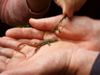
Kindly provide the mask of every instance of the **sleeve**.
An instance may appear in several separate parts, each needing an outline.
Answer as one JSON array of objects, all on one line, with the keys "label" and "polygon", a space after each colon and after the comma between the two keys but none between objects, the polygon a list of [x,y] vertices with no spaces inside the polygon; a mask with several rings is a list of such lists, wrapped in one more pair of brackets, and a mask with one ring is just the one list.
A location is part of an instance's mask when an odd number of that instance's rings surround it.
[{"label": "sleeve", "polygon": [[1,21],[8,24],[16,26],[14,25],[18,25],[22,24],[20,25],[25,24],[27,23],[29,18],[33,17],[34,18],[38,18],[44,15],[47,11],[48,10],[46,10],[42,12],[36,13],[32,11],[31,10],[28,6],[27,1],[25,0],[0,0],[0,17]]},{"label": "sleeve", "polygon": [[92,68],[91,73],[90,75],[100,75],[100,54],[99,54]]}]

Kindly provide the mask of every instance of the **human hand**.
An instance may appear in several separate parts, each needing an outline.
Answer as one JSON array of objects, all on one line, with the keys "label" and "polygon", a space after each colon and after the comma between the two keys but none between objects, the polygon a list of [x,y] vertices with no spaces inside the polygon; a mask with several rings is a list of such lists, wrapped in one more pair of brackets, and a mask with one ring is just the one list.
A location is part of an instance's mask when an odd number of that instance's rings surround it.
[{"label": "human hand", "polygon": [[[52,17],[51,18],[37,19],[30,19],[29,22],[33,28],[35,28],[42,31],[47,31],[51,32],[49,31],[54,31],[53,29],[56,29],[57,25],[58,27],[58,29],[57,31],[55,31],[55,33],[56,35],[63,39],[70,40],[77,40],[75,41],[80,40],[90,40],[95,38],[99,38],[98,34],[99,35],[98,31],[100,30],[99,27],[99,21],[94,20],[87,17],[82,17],[76,16],[72,18],[74,19],[70,20],[69,21],[68,17],[64,18],[62,22],[60,23],[59,24],[60,24],[59,27],[58,25],[58,23],[61,19],[63,16],[61,15],[58,16]],[[8,29],[8,32],[5,34],[10,35],[8,33],[9,31]],[[59,29],[60,32],[58,32]]]},{"label": "human hand", "polygon": [[[0,42],[0,73],[1,73],[6,70],[6,67],[9,61],[10,59],[11,61],[11,57],[15,54],[18,53],[16,54],[20,54],[20,52],[18,52],[14,49],[12,49],[8,47],[7,46],[6,47],[3,45],[1,44],[4,42],[1,41]],[[4,41],[5,46],[7,44],[6,40],[4,38],[6,37],[1,37],[0,36],[0,40],[2,40],[2,38],[5,42]],[[8,38],[6,38],[6,39],[7,39]]]},{"label": "human hand", "polygon": [[[28,57],[32,55],[33,53],[34,55],[34,49],[36,48],[27,45],[24,43],[23,45],[22,40],[23,39],[19,40],[16,40],[12,38],[6,37],[1,37],[0,40],[0,73],[1,73],[6,70],[7,70],[7,68],[13,68],[13,62],[14,64],[15,67],[15,63],[14,62],[16,62],[18,64],[17,62],[20,60],[25,59],[23,58]],[[25,54],[22,52],[20,52],[24,50],[25,49],[24,53],[25,51],[26,53],[28,49],[29,52],[26,54]],[[12,65],[10,66],[8,67],[8,65]],[[17,61],[15,61],[16,58]],[[28,53],[31,52],[30,54]],[[13,61],[11,61],[12,59]],[[19,42],[20,41],[22,42]]]},{"label": "human hand", "polygon": [[[22,54],[15,53],[12,57],[13,58],[9,60],[9,62],[6,67],[6,70],[0,74],[1,75],[63,75],[61,74],[65,75],[68,74],[72,75],[76,74],[77,75],[89,75],[91,68],[98,54],[99,53],[95,52],[84,50],[84,48],[80,48],[80,47],[74,44],[69,42],[59,41],[60,42],[51,43],[50,47],[49,45],[42,46],[37,52],[35,52],[36,48],[35,47],[27,46],[29,45],[24,45],[24,46],[20,48],[20,52],[24,53]],[[5,41],[1,41],[4,42],[2,45],[11,47],[15,49],[16,47],[16,43],[18,44],[19,42],[15,40],[10,40],[9,44],[5,44]],[[86,66],[84,66],[80,67],[81,64]],[[16,42],[14,43],[12,45],[12,42]],[[7,40],[6,38],[7,43],[9,40],[7,42]],[[3,38],[2,40],[4,40]],[[52,65],[49,65],[50,64]],[[84,69],[86,70],[83,70]]]},{"label": "human hand", "polygon": [[[61,32],[55,31],[55,33],[49,33],[48,35],[44,36],[45,34],[45,32],[49,32],[53,30],[53,28],[54,30],[56,26],[58,21],[64,16],[60,15],[58,16],[49,18],[41,19],[35,20],[37,19],[30,19],[30,25],[31,23],[32,27],[35,27],[33,28],[16,28],[10,29],[6,32],[6,36],[18,39],[18,38],[21,39],[21,38],[28,39],[33,39],[31,38],[38,39],[42,39],[42,40],[46,38],[58,39],[62,40],[73,41],[75,43],[79,44],[81,46],[85,47],[89,49],[95,50],[99,50],[99,45],[100,41],[99,37],[100,33],[99,34],[100,29],[98,28],[100,28],[98,24],[99,24],[99,21],[98,20],[94,20],[87,17],[77,17],[79,16],[73,17],[73,19],[72,20],[68,20],[68,18],[66,18],[62,21],[63,22],[59,24],[61,24],[58,28],[60,31]],[[40,29],[38,30],[35,30],[38,29]],[[39,30],[41,30],[40,32]],[[35,28],[37,28],[35,29],[34,28]]]},{"label": "human hand", "polygon": [[87,0],[55,0],[56,3],[62,8],[63,12],[63,14],[69,16],[67,17],[72,17],[74,12],[78,11],[84,4],[86,1]]},{"label": "human hand", "polygon": [[[2,48],[1,46],[0,51],[0,73],[4,71],[6,68],[7,63],[10,58],[8,56],[11,52],[12,49],[6,48]],[[7,51],[9,52],[6,52]],[[7,55],[7,56],[6,57],[6,55]]]},{"label": "human hand", "polygon": [[[62,21],[58,27],[58,30],[59,28],[60,32],[59,31],[55,31],[55,33],[54,34],[59,38],[62,40],[66,40],[69,41],[67,40],[76,41],[74,42],[81,45],[79,46],[82,46],[96,50],[95,49],[99,50],[97,49],[99,49],[100,38],[99,34],[100,36],[99,30],[100,32],[99,22],[100,21],[96,20],[86,17],[80,17],[76,16],[71,20],[70,20],[67,18],[66,18]],[[60,15],[58,16],[49,18],[41,19],[36,19],[38,20],[34,19],[30,19],[30,23],[32,27],[43,31],[51,31],[57,27],[57,22],[59,22],[59,20],[64,16]],[[7,35],[10,36],[11,36],[10,33],[12,33],[12,36],[15,31],[12,29],[13,30],[8,30],[8,31]]]}]

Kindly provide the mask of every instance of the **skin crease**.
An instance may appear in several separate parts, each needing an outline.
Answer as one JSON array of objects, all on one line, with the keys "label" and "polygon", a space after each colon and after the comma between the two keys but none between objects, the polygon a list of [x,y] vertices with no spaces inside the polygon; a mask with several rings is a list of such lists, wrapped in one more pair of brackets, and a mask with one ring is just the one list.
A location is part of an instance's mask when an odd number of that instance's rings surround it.
[{"label": "skin crease", "polygon": [[[7,63],[6,68],[1,75],[34,75],[32,74],[39,75],[47,75],[52,73],[55,75],[57,74],[58,75],[58,73],[61,74],[61,75],[63,74],[58,72],[63,71],[61,70],[65,71],[63,73],[65,73],[66,72],[66,68],[69,67],[68,71],[67,71],[68,74],[73,75],[73,74],[78,75],[82,74],[85,75],[89,75],[91,68],[98,54],[93,51],[93,52],[90,50],[97,50],[100,48],[97,46],[99,42],[99,29],[100,27],[97,27],[99,23],[98,21],[85,17],[74,17],[74,18],[71,22],[71,24],[73,25],[68,25],[68,30],[70,30],[70,33],[64,32],[64,34],[61,30],[62,33],[56,33],[55,31],[55,35],[59,37],[62,41],[56,42],[51,44],[51,46],[46,45],[40,48],[37,53],[34,53],[36,48],[26,45],[19,50],[20,51],[24,53],[22,54],[14,54],[14,55],[10,61],[9,59],[8,65]],[[45,29],[49,30],[53,30],[51,29],[54,28],[56,21],[57,20],[61,18],[63,16],[59,15],[61,16],[52,17],[52,18],[41,19],[37,20],[33,19],[30,20],[31,25],[34,27],[33,30],[28,28],[29,30],[31,33],[32,34],[36,34],[38,30],[34,31],[34,28],[38,28],[38,29],[46,31]],[[27,28],[14,28],[12,29],[11,29],[6,32],[6,36],[12,37],[14,38],[18,38],[22,37],[21,40],[22,39],[28,39],[29,36],[25,36],[28,34],[23,34],[26,33],[25,31]],[[6,42],[0,44],[3,46],[13,48],[15,47],[16,43],[20,43],[18,41],[11,39],[3,38],[2,37],[0,41],[5,40],[6,40]],[[66,18],[67,19],[63,20],[62,24],[70,24],[70,21]],[[43,34],[40,36],[36,35],[35,39],[38,38],[43,39],[44,34]],[[20,34],[18,32],[16,35],[16,31],[17,31],[20,30],[22,34],[21,33],[22,36],[15,36],[18,35]],[[70,37],[63,37],[59,35],[65,35],[65,34]],[[76,37],[76,38],[72,36],[72,34],[75,36],[83,36],[81,37]],[[49,65],[47,64],[52,64],[52,61],[54,65],[47,66]],[[80,64],[81,65],[84,64],[84,66],[80,68]],[[8,40],[13,41],[8,43],[7,42],[7,40],[10,41]],[[85,32],[84,36],[82,35],[83,31]],[[75,73],[77,69],[79,70],[76,74]],[[79,60],[77,60],[76,62],[77,56]],[[69,63],[67,62],[70,62],[70,66],[68,65]],[[82,24],[80,24],[84,22],[86,23]],[[43,28],[44,26],[48,28]],[[12,45],[12,42],[16,42],[14,43]],[[64,28],[67,30],[67,27]],[[56,73],[53,72],[56,70]],[[46,69],[44,68],[45,66],[46,68]],[[81,30],[79,29],[82,28]],[[72,32],[75,31],[77,32]],[[88,36],[87,34],[88,31]],[[68,38],[71,37],[70,39]],[[72,59],[70,58],[73,57]],[[42,61],[43,63],[40,62]],[[20,69],[18,68],[21,67]],[[51,22],[52,20],[52,24]],[[37,25],[38,23],[38,27]],[[71,28],[69,27],[71,26]],[[94,28],[95,26],[95,30]],[[82,29],[82,33],[81,31]],[[80,55],[80,59],[79,57]],[[70,61],[71,59],[71,63]],[[77,64],[78,62],[78,66]],[[67,63],[67,67],[66,65]],[[70,71],[71,69],[71,73]],[[83,70],[84,69],[86,70]]]},{"label": "skin crease", "polygon": [[56,4],[57,4],[62,8],[63,12],[63,14],[69,16],[67,17],[72,17],[74,12],[78,11],[84,4],[87,0],[55,0]]},{"label": "skin crease", "polygon": [[[11,59],[10,58],[6,65],[6,68],[0,75],[51,75],[49,74],[56,75],[63,75],[61,74],[66,75],[66,74],[75,75],[73,74],[78,75],[79,75],[83,72],[83,74],[81,75],[89,75],[91,68],[92,65],[98,54],[99,53],[95,52],[89,51],[85,49],[85,51],[83,48],[79,47],[78,46],[74,44],[69,42],[60,41],[58,42],[52,43],[51,46],[47,45],[44,46],[40,48],[37,52],[38,53],[34,53],[35,48],[27,45],[23,47],[23,48],[19,50],[24,53],[26,56],[22,55],[24,54],[19,54],[18,52],[14,52],[14,53]],[[76,71],[79,67],[79,63],[80,65],[82,64],[86,65],[86,66],[81,68],[84,69],[84,68],[86,69],[85,73],[84,71],[79,71],[75,74]],[[77,62],[75,59],[81,54],[82,57],[78,58]],[[12,41],[15,41],[16,43],[16,40],[9,39]],[[86,56],[84,58],[84,52]],[[52,65],[49,66],[48,64],[52,64]],[[82,63],[83,61],[87,61],[83,63]],[[70,71],[71,69],[71,73]],[[91,62],[88,62],[89,61]],[[53,61],[53,64],[52,63]],[[88,68],[87,66],[88,65]]]},{"label": "skin crease", "polygon": [[[100,20],[96,20],[86,17],[82,16],[84,17],[74,16],[72,20],[70,20],[67,18],[62,21],[61,26],[59,26],[59,28],[60,32],[55,31],[55,35],[58,37],[62,40],[70,40],[76,42],[74,43],[78,43],[86,46],[88,45],[85,43],[90,43],[92,45],[94,44],[97,48],[98,46],[97,50],[99,50],[100,37],[99,34],[100,36],[99,30],[100,32],[99,21]],[[62,17],[62,15],[58,15],[60,16],[50,17],[52,18],[38,19],[30,19],[30,23],[32,27],[43,31],[51,31],[53,28],[54,30],[54,28],[57,23],[57,21],[59,21]]]},{"label": "skin crease", "polygon": [[[60,38],[60,40],[67,40],[71,42],[64,41],[66,42],[62,41],[56,42],[51,44],[51,46],[46,45],[42,47],[35,53],[35,51],[36,47],[34,47],[27,45],[24,46],[20,49],[19,50],[20,52],[13,51],[19,46],[16,46],[17,43],[17,45],[24,42],[22,41],[19,42],[20,39],[18,40],[7,38],[9,37],[1,38],[0,42],[1,41],[2,41],[0,44],[4,50],[3,46],[4,47],[10,47],[9,49],[11,48],[13,49],[6,52],[11,52],[11,55],[10,53],[6,53],[6,55],[4,51],[3,55],[13,57],[10,59],[6,58],[8,59],[2,60],[7,63],[5,65],[4,63],[4,68],[0,71],[2,72],[0,75],[52,75],[50,74],[59,75],[66,75],[66,68],[67,70],[67,75],[69,74],[72,75],[89,75],[91,68],[98,54],[98,52],[87,51],[91,49],[96,50],[98,49],[97,43],[98,45],[99,41],[98,37],[99,38],[98,28],[92,30],[91,26],[87,27],[86,26],[86,30],[84,30],[85,24],[82,25],[82,27],[80,26],[82,22],[83,19],[83,22],[87,23],[92,24],[92,27],[96,22],[96,24],[99,23],[95,21],[86,17],[82,17],[81,16],[81,20],[80,19],[80,17],[73,17],[75,18],[71,21],[73,22],[67,22],[70,26],[70,23],[72,24],[72,27],[68,26],[70,33],[68,33],[65,31],[61,31],[61,33],[55,32],[55,34],[57,37],[57,39]],[[43,39],[47,36],[43,37],[45,33],[40,31],[39,32],[41,33],[36,36],[37,37],[31,36],[31,33],[28,37],[27,35],[28,33],[25,34],[24,28],[23,27],[23,31],[22,28],[17,28],[7,31],[6,36],[7,36],[15,38],[20,38],[20,37],[16,35],[20,35],[19,33],[15,34],[17,32],[14,30],[19,30],[22,32],[23,32],[21,36],[21,40],[24,39],[32,41],[32,39]],[[43,22],[42,24],[40,19],[40,22],[35,23],[41,23],[37,25],[41,25],[46,24],[47,29],[51,30],[52,26],[48,26],[49,22],[45,23],[44,24],[44,20],[42,20]],[[38,31],[38,30],[33,29],[28,29],[32,34],[36,34]],[[62,25],[66,25],[66,20],[69,21],[67,20],[69,19],[65,19],[62,24]],[[35,22],[32,19],[30,23],[31,23],[33,27]],[[51,19],[51,21],[54,22],[53,26],[56,22],[56,20],[52,21]],[[63,70],[64,72],[62,73],[58,73],[62,71]],[[90,34],[86,34],[90,32],[88,31],[92,32]],[[63,35],[67,34],[69,37]],[[84,66],[80,68],[81,65],[85,65]],[[86,22],[87,19],[90,22]],[[84,31],[85,33],[80,34]],[[52,65],[49,66],[48,64],[52,64]],[[65,27],[65,29],[66,31],[67,27]],[[76,72],[77,68],[78,70],[76,74]],[[35,26],[36,29],[38,27],[36,26]],[[0,62],[1,65],[3,63],[1,62]],[[59,17],[58,15],[58,19],[60,19]],[[55,19],[57,19],[56,16]],[[27,29],[27,28],[25,29],[26,31]],[[85,69],[85,71],[82,70]],[[54,72],[55,70],[56,72],[56,73]],[[95,37],[93,36],[96,35]],[[10,40],[11,42],[8,41]],[[88,43],[88,48],[87,46]],[[8,51],[8,48],[6,48],[7,49]],[[40,29],[42,29],[41,27]],[[74,39],[73,37],[74,35]],[[6,43],[5,41],[6,39]],[[27,43],[29,43],[28,41]],[[76,26],[77,25],[79,26]],[[75,29],[77,30],[74,30]],[[81,30],[82,28],[82,31]],[[23,53],[20,53],[21,52]],[[53,61],[53,64],[52,63]]]},{"label": "skin crease", "polygon": [[[74,17],[74,19],[70,22],[67,18],[62,21],[62,24],[71,24],[73,25],[69,25],[66,27],[65,28],[67,31],[67,27],[69,31],[70,29],[70,33],[64,32],[64,34],[61,30],[62,33],[56,33],[55,31],[55,35],[62,41],[56,42],[51,44],[51,46],[46,45],[39,49],[37,53],[34,53],[36,48],[37,47],[33,47],[28,45],[23,46],[20,50],[17,50],[23,53],[24,54],[14,52],[12,59],[9,60],[9,62],[7,62],[6,68],[3,72],[2,75],[23,75],[27,74],[34,75],[32,74],[40,75],[42,74],[47,75],[47,73],[54,73],[53,71],[57,70],[57,71],[61,70],[60,71],[64,70],[62,68],[68,67],[69,65],[66,66],[64,63],[68,64],[69,58],[70,60],[71,54],[73,58],[74,57],[71,63],[72,64],[71,67],[69,67],[69,72],[66,72],[70,74],[73,72],[74,73],[79,66],[77,64],[78,62],[81,66],[81,64],[83,61],[87,61],[83,63],[88,65],[88,68],[84,67],[80,68],[79,72],[75,75],[79,75],[81,74],[85,75],[89,75],[91,68],[95,59],[98,54],[99,53],[91,52],[91,50],[98,50],[99,36],[99,29],[100,27],[96,27],[97,26],[99,26],[99,22],[89,18],[85,17]],[[13,49],[15,49],[16,48],[18,44],[22,43],[22,41],[17,41],[19,38],[24,39],[25,39],[32,41],[32,39],[43,39],[47,36],[43,37],[45,32],[42,32],[34,37],[29,35],[27,37],[26,29],[33,35],[40,31],[35,29],[34,31],[34,28],[36,28],[42,30],[47,31],[45,29],[49,30],[52,30],[56,24],[54,24],[58,22],[56,21],[61,19],[62,15],[59,16],[51,17],[52,18],[41,19],[37,20],[33,19],[30,20],[31,25],[34,27],[33,29],[32,31],[32,28],[16,28],[11,29],[6,32],[6,36],[12,37],[16,39],[17,37],[17,40],[12,39],[7,37],[4,37],[0,39],[0,45],[4,47],[9,47]],[[50,62],[54,62],[54,65],[56,65],[56,67],[52,65],[53,66],[49,66],[47,65],[52,63]],[[76,60],[75,59],[78,57],[79,59],[75,64],[72,62],[76,62]],[[75,36],[83,36],[81,37],[76,37],[76,38],[72,36],[72,34]],[[86,68],[86,72],[81,71],[84,69]],[[82,35],[83,31],[85,32],[84,36]],[[81,59],[81,57],[79,58],[80,55],[83,55]],[[87,54],[85,58],[84,55],[84,54]],[[17,31],[20,31],[20,33],[17,33]],[[66,35],[66,38],[65,36],[61,37],[63,36],[61,35]],[[71,73],[70,70],[73,69],[73,70]],[[87,60],[89,59],[90,59],[88,63]],[[82,24],[80,24],[84,22],[86,23]],[[44,29],[44,28],[45,27],[43,26],[48,27]],[[94,30],[93,27],[94,27],[96,28]],[[46,67],[46,71],[45,69],[44,67]],[[30,40],[29,37],[29,36],[31,38]],[[75,54],[74,53],[73,51],[75,51]],[[88,31],[88,36],[87,34]],[[19,34],[22,33],[21,35]],[[21,36],[16,36],[19,35]],[[90,50],[89,52],[87,51]],[[65,57],[67,58],[62,58]],[[42,61],[43,63],[40,62]],[[51,22],[52,20],[52,24]],[[37,25],[38,23],[38,27]],[[81,27],[81,31],[80,29]],[[69,37],[67,37],[68,35]],[[70,37],[70,39],[68,38]],[[6,39],[6,43],[5,41]],[[79,49],[79,53],[78,51]],[[75,56],[73,55],[77,55]],[[38,63],[38,67],[37,65]],[[20,66],[20,70],[19,68]],[[66,56],[67,55],[69,56]],[[87,58],[88,57],[90,58]],[[28,69],[29,68],[31,69]]]},{"label": "skin crease", "polygon": [[8,62],[11,58],[13,55],[13,54],[18,53],[16,54],[21,54],[19,52],[17,53],[18,52],[13,49],[9,48],[0,47],[0,73],[4,71]]}]

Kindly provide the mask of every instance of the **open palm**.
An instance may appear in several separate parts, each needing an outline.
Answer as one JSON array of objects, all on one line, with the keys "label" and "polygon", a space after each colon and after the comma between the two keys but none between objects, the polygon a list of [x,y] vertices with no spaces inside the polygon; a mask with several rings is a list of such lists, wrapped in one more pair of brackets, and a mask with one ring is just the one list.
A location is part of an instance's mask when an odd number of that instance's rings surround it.
[{"label": "open palm", "polygon": [[[81,65],[84,60],[81,61],[81,57],[79,58],[77,59],[79,60],[73,60],[77,58],[76,56],[80,57],[78,56],[80,55],[76,55],[78,54],[82,51],[83,54],[80,54],[84,56],[84,53],[87,52],[88,54],[86,54],[85,59],[85,60],[92,61],[88,63],[93,63],[93,62],[97,55],[97,53],[93,52],[89,52],[85,50],[87,49],[82,48],[77,45],[73,43],[61,41],[53,43],[50,44],[52,45],[45,45],[41,47],[41,48],[37,50],[39,51],[35,51],[36,49],[35,47],[27,46],[29,45],[24,45],[24,46],[20,48],[20,52],[22,53],[14,52],[12,53],[13,55],[11,59],[9,61],[6,66],[6,68],[0,75],[64,75],[68,74],[72,75],[76,73],[76,71],[77,71],[77,75],[79,75],[78,72],[79,70],[76,70],[80,68],[79,65]],[[19,42],[15,40],[11,40],[11,38],[8,46],[11,47],[13,47],[14,48],[16,44],[17,43]],[[87,59],[87,58],[89,54],[89,53],[90,53],[94,54],[92,56],[93,59],[91,60]],[[11,44],[12,42],[16,42],[12,44]],[[7,46],[5,43],[5,47]]]},{"label": "open palm", "polygon": [[[29,45],[24,45],[20,50],[21,53],[15,52],[12,53],[13,55],[11,59],[10,58],[8,63],[7,63],[5,71],[3,71],[1,75],[47,75],[51,74],[56,75],[63,75],[61,74],[65,75],[66,74],[66,70],[68,66],[69,67],[70,58],[72,55],[74,50],[76,52],[79,48],[78,46],[73,44],[74,43],[60,41],[58,42],[53,43],[50,45],[46,45],[42,47],[36,52],[35,53],[36,48],[35,47],[27,46]],[[8,46],[14,48],[16,44],[20,43],[19,42],[15,40],[11,40],[10,38],[11,43],[10,41]],[[2,44],[3,46],[7,47],[7,46],[6,42],[4,45]],[[16,42],[12,44],[11,44],[12,42]],[[1,39],[4,40],[4,39],[5,38]],[[7,42],[7,39],[6,40]],[[51,65],[48,65],[49,64]]]},{"label": "open palm", "polygon": [[[55,33],[50,33],[45,36],[44,36],[46,31],[46,33],[52,31],[56,26],[59,21],[63,16],[61,15],[53,17],[52,17],[51,18],[39,19],[30,19],[30,23],[33,28],[15,28],[11,29],[6,32],[6,36],[11,37],[17,39],[38,39],[42,40],[46,38],[46,39],[49,38],[49,39],[51,38],[56,39],[60,38],[60,40],[70,41],[76,43],[74,44],[79,44],[81,46],[91,49],[96,50],[94,49],[99,50],[100,36],[100,32],[99,34],[100,28],[99,22],[98,20],[94,20],[87,17],[80,17],[76,16],[72,18],[74,19],[70,20],[67,18],[64,19],[60,24],[59,28],[58,28],[60,31],[61,32],[55,31]],[[39,30],[36,30],[37,29]]]}]

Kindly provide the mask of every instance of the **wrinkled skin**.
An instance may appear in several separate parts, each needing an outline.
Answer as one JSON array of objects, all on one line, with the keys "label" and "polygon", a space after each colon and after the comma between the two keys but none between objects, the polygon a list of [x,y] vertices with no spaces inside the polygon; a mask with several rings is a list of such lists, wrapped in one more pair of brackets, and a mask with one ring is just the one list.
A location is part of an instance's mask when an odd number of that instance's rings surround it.
[{"label": "wrinkled skin", "polygon": [[[47,38],[45,39],[51,38],[56,39],[60,38],[58,39],[63,40],[74,42],[75,44],[79,44],[80,47],[84,46],[82,47],[95,50],[99,50],[100,36],[99,37],[100,33],[99,34],[100,29],[99,20],[94,20],[87,17],[80,17],[76,16],[72,18],[74,19],[70,20],[67,18],[65,18],[62,22],[60,27],[59,25],[60,32],[56,31],[54,32],[56,33],[47,33],[45,38],[44,33],[45,32],[46,32],[50,31],[56,27],[57,23],[62,17],[62,15],[58,15],[60,16],[50,17],[52,18],[39,19],[35,20],[37,19],[30,19],[30,23],[33,28],[16,28],[10,29],[6,32],[6,36],[11,37],[17,39],[21,39],[19,38],[26,39],[31,39],[33,38],[38,39],[42,39],[40,40]],[[37,30],[35,29],[40,29],[38,30]],[[38,31],[40,30],[41,30],[42,31]],[[18,31],[20,32],[17,32]],[[23,34],[20,34],[21,33]]]},{"label": "wrinkled skin", "polygon": [[[52,75],[60,74],[62,75],[62,73],[64,74],[65,72],[64,69],[66,69],[68,66],[70,71],[71,68],[76,68],[74,69],[73,70],[73,74],[79,66],[73,67],[69,67],[68,63],[70,58],[72,55],[76,55],[78,49],[79,50],[83,49],[88,50],[98,50],[99,48],[99,33],[100,28],[99,25],[99,21],[95,20],[85,17],[74,17],[71,21],[67,19],[67,18],[63,20],[61,24],[64,25],[65,25],[63,29],[61,27],[61,33],[55,32],[56,33],[49,33],[49,34],[44,36],[44,32],[50,31],[54,28],[56,24],[62,17],[62,15],[58,16],[49,18],[36,20],[37,19],[30,19],[30,23],[34,28],[15,28],[11,29],[6,32],[6,36],[10,37],[15,38],[15,39],[7,38],[8,37],[2,38],[0,40],[0,45],[4,47],[8,47],[12,49],[16,49],[20,43],[24,43],[28,44],[26,45],[19,50],[22,53],[15,52],[11,52],[13,53],[8,55],[13,55],[9,62],[7,61],[6,67],[4,71],[3,71],[1,75],[34,75],[47,75],[52,73]],[[35,53],[35,51],[36,47],[32,47],[34,42],[39,42],[44,39],[50,37],[51,34],[52,34],[53,39],[55,38],[60,40],[64,40],[66,42],[61,41],[53,43],[49,46],[50,45],[46,45],[42,47]],[[72,64],[74,65],[77,65],[76,60],[73,60]],[[47,64],[52,64],[52,61],[54,65],[50,65],[50,66]],[[72,72],[67,72],[68,74],[72,74]],[[61,73],[58,73],[63,70],[64,71],[64,72]],[[95,57],[95,53],[91,56]],[[75,50],[75,54],[71,54],[74,52]],[[33,39],[39,39],[37,40],[33,41],[35,40]],[[82,52],[85,57],[84,52]],[[56,73],[53,72],[56,70]],[[18,41],[18,39],[19,39],[21,40]],[[34,29],[35,27],[37,29]],[[93,61],[94,60],[90,61],[93,62]],[[35,30],[38,29],[40,30]],[[38,31],[41,30],[43,31]],[[17,39],[17,41],[15,40],[16,39]],[[79,59],[79,54],[78,57]],[[86,58],[88,57],[87,55]],[[80,58],[79,61],[81,58],[80,56]],[[85,73],[84,75],[86,75]],[[68,41],[70,42],[67,42]],[[89,56],[89,53],[88,54]],[[74,61],[74,64],[73,63]],[[44,68],[45,67],[47,68]]]},{"label": "wrinkled skin", "polygon": [[[83,73],[86,75],[88,75],[91,69],[91,67],[98,54],[98,53],[93,52],[89,52],[85,51],[86,49],[85,50],[77,45],[74,44],[69,42],[60,41],[58,42],[52,43],[51,45],[47,45],[43,46],[35,53],[35,49],[37,48],[29,46],[28,45],[24,45],[19,51],[23,53],[13,52],[12,51],[12,55],[13,55],[11,59],[10,58],[8,62],[6,62],[6,66],[5,69],[0,75],[63,75],[61,74],[65,75],[69,74],[71,75],[81,75],[79,74],[83,75],[80,72],[84,70],[78,70],[78,72],[77,69],[81,69],[80,66],[82,64],[87,64],[84,68],[83,66],[82,69],[84,69],[89,70]],[[5,42],[4,44],[5,48],[6,47],[8,46],[14,48],[17,43],[19,43],[18,41],[11,39],[1,38],[2,40],[6,40],[8,42],[7,40],[10,40],[9,44],[7,46]],[[84,56],[85,60],[84,61],[83,57],[79,57],[80,54]],[[87,66],[89,63],[90,67],[87,68]],[[12,42],[16,42],[12,44],[11,44]],[[92,59],[89,58],[90,55]],[[75,59],[78,57],[78,60]],[[76,74],[76,70],[77,72],[77,74]],[[84,63],[82,62],[85,61]]]},{"label": "wrinkled skin", "polygon": [[10,60],[13,55],[13,54],[17,53],[20,54],[20,53],[15,51],[14,49],[8,48],[0,47],[0,73],[4,71],[5,71],[8,61]]},{"label": "wrinkled skin", "polygon": [[67,17],[72,17],[74,12],[78,11],[84,4],[86,1],[87,0],[55,0],[56,3],[62,8],[63,12],[63,14],[69,16]]},{"label": "wrinkled skin", "polygon": [[[34,52],[35,48],[33,46],[33,48],[29,46],[24,47],[21,51],[22,52],[26,55],[26,57],[22,54],[15,53],[11,60],[9,60],[8,65],[7,63],[6,69],[3,74],[12,75],[43,75],[41,74],[47,75],[49,72],[53,73],[57,70],[61,70],[62,72],[63,68],[68,68],[65,66],[69,66],[67,65],[71,56],[69,56],[73,54],[71,54],[72,50],[72,47],[70,46],[74,46],[73,44],[69,43],[68,44],[64,42],[58,42],[53,44],[51,45],[53,46],[47,46],[49,45],[43,46],[35,55]],[[53,65],[48,66],[48,64],[52,64],[53,61]],[[77,49],[77,46],[74,47]],[[61,45],[61,44],[65,44],[65,45]],[[28,49],[30,48],[31,50]],[[69,49],[68,51],[66,50]],[[67,57],[65,58],[62,57]],[[59,47],[60,45],[60,49]],[[67,60],[68,62],[66,62]],[[58,66],[60,67],[57,67]],[[46,73],[47,71],[47,74]]]},{"label": "wrinkled skin", "polygon": [[[100,30],[100,21],[98,20],[96,20],[86,17],[83,16],[83,17],[74,16],[72,20],[70,20],[67,18],[64,19],[60,25],[59,24],[58,30],[60,30],[60,32],[56,31],[55,30],[55,35],[61,39],[62,40],[73,41],[78,44],[78,43],[82,45],[79,46],[83,45],[87,47],[90,46],[92,46],[89,48],[93,47],[92,48],[94,47],[94,51],[96,47],[98,51],[100,48],[99,49],[100,37],[100,32],[99,34]],[[34,19],[30,19],[30,23],[32,27],[43,31],[50,31],[56,27],[57,23],[62,17],[62,15],[59,15],[59,16],[43,19],[36,19],[38,20]]]}]

